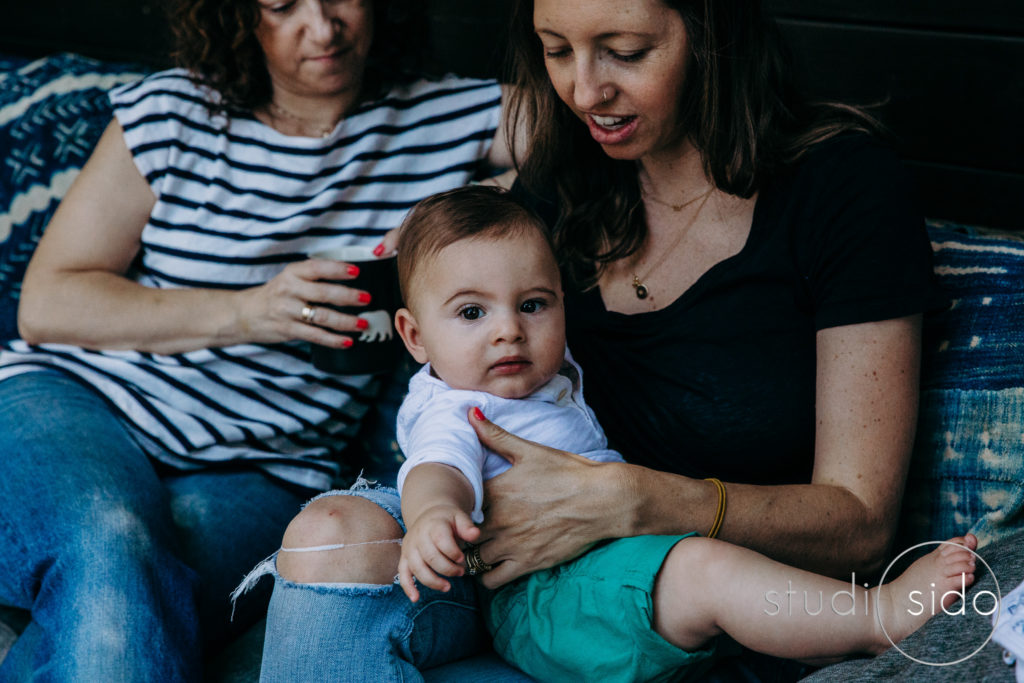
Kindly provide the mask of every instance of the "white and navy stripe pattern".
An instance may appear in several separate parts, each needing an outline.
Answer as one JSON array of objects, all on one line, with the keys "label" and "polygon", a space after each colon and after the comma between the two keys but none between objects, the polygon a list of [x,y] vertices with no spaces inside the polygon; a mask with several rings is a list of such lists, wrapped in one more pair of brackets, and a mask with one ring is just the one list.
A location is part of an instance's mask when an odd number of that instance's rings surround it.
[{"label": "white and navy stripe pattern", "polygon": [[[413,204],[430,194],[467,184],[488,152],[499,122],[500,88],[495,82],[451,78],[402,85],[352,113],[326,139],[284,136],[251,117],[211,117],[206,105],[208,94],[179,69],[158,73],[112,92],[111,101],[137,165],[159,198],[142,235],[142,249],[131,276],[147,286],[237,289],[262,284],[310,251],[345,244],[376,244],[384,232],[398,225]],[[0,378],[25,369],[55,364],[99,388],[154,446],[155,454],[187,467],[240,458],[252,458],[271,473],[296,483],[325,489],[338,468],[332,459],[354,432],[373,391],[371,377],[336,377],[319,372],[308,363],[308,349],[299,344],[245,345],[166,356],[122,351],[93,351],[58,345],[30,348],[18,340],[0,358]]]}]

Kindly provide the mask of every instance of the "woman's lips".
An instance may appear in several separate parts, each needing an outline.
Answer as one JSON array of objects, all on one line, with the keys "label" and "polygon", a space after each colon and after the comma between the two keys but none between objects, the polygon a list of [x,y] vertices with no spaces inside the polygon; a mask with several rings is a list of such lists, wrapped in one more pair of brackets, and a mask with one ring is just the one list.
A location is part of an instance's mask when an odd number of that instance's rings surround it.
[{"label": "woman's lips", "polygon": [[328,53],[323,54],[310,57],[308,59],[315,62],[332,62],[341,59],[347,51],[347,49],[339,48]]},{"label": "woman's lips", "polygon": [[592,137],[600,144],[605,145],[619,144],[627,140],[636,130],[638,120],[636,116],[601,116],[588,114],[585,118]]}]

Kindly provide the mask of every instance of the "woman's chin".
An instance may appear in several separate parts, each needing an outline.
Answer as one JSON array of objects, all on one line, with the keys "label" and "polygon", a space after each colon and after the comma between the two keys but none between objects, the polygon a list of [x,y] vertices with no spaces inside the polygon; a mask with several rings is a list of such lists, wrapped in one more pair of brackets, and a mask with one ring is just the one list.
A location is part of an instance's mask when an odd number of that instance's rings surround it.
[{"label": "woman's chin", "polygon": [[645,156],[645,152],[634,145],[612,144],[601,144],[602,149],[607,156],[613,159],[623,161],[636,161]]}]

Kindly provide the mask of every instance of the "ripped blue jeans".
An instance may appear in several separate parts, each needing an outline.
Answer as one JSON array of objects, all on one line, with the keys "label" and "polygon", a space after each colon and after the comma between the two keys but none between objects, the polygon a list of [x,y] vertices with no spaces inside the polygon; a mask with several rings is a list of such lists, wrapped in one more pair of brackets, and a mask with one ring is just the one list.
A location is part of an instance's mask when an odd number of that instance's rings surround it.
[{"label": "ripped blue jeans", "polygon": [[[443,593],[421,586],[421,600],[412,604],[396,581],[388,585],[356,584],[300,584],[283,579],[276,570],[276,553],[252,571],[236,593],[240,593],[268,573],[274,575],[274,589],[268,614],[261,682],[322,681],[439,681],[464,680],[500,682],[533,680],[500,660],[489,649],[490,637],[481,621],[475,587],[470,578],[454,579],[450,591]],[[402,526],[398,492],[394,488],[372,485],[361,478],[351,489],[321,495],[357,495],[382,507]],[[277,552],[315,552],[334,550],[336,545],[312,549],[284,549]],[[359,548],[348,546],[353,553]]]}]

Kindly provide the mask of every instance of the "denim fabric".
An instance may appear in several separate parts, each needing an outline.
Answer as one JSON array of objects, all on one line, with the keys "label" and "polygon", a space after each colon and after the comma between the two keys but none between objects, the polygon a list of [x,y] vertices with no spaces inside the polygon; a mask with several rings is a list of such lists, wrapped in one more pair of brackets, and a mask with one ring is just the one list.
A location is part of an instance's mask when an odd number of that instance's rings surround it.
[{"label": "denim fabric", "polygon": [[230,588],[251,564],[275,548],[301,496],[284,489],[257,472],[158,473],[102,397],[67,376],[49,371],[18,375],[0,383],[0,542],[0,603],[32,611],[30,622],[0,666],[0,681],[47,680],[76,681],[200,681],[200,653],[247,625],[257,614],[239,614],[234,625],[228,623]]},{"label": "denim fabric", "polygon": [[936,278],[949,300],[949,307],[925,315],[923,331],[922,374],[918,432],[908,476],[897,549],[972,532],[979,538],[979,547],[1024,528],[1024,485],[1020,479],[1024,466],[1024,352],[1024,242],[1020,237],[996,236],[962,227],[934,224],[928,228],[934,250]]},{"label": "denim fabric", "polygon": [[[500,682],[532,680],[491,655],[478,655],[487,649],[489,639],[481,620],[475,586],[471,579],[455,579],[449,592],[443,593],[421,586],[421,600],[412,604],[396,581],[389,585],[353,584],[297,584],[278,575],[273,558],[264,569],[275,577],[274,590],[268,614],[261,681],[288,683],[295,681],[433,681],[466,680]],[[399,497],[395,488],[368,485],[361,479],[352,489],[323,495],[359,495],[382,507],[401,524]],[[345,549],[358,553],[358,547]]]}]

